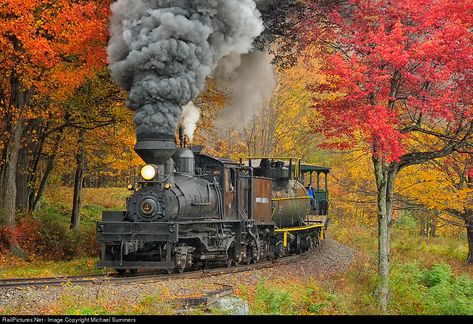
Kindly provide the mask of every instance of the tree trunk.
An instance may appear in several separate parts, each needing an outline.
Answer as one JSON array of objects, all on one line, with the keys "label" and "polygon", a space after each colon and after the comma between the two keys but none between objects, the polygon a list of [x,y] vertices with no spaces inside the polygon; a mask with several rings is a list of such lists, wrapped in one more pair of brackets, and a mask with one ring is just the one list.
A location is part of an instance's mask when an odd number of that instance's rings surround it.
[{"label": "tree trunk", "polygon": [[421,213],[419,217],[420,225],[420,236],[425,237],[427,236],[428,228],[427,223],[428,225],[427,217],[425,213],[421,211]]},{"label": "tree trunk", "polygon": [[16,171],[16,208],[22,210],[27,210],[28,208],[28,155],[27,148],[21,148],[18,153],[18,161]]},{"label": "tree trunk", "polygon": [[[0,224],[2,223],[2,219],[3,217],[2,213],[4,208],[3,199],[3,189],[1,188],[4,188],[3,183],[4,183],[6,167],[6,165],[5,163],[1,165],[0,166]],[[0,157],[1,161],[5,162],[6,161],[7,148],[5,147],[2,151],[2,156]]]},{"label": "tree trunk", "polygon": [[473,264],[473,213],[470,213],[466,215],[464,219],[466,227],[467,232],[468,248],[468,252],[467,263],[469,264]]},{"label": "tree trunk", "polygon": [[378,229],[378,269],[379,285],[377,289],[379,304],[383,313],[387,313],[387,309],[389,301],[389,278],[390,256],[390,238],[392,221],[394,185],[398,170],[398,165],[394,162],[388,165],[380,158],[373,156],[373,160],[377,189]]},{"label": "tree trunk", "polygon": [[85,152],[85,146],[84,139],[85,131],[80,129],[79,134],[79,151],[76,155],[76,170],[74,182],[74,186],[73,205],[71,218],[70,229],[77,229],[80,221],[81,194],[82,187],[84,178]]},{"label": "tree trunk", "polygon": [[41,180],[40,187],[39,185],[38,192],[35,197],[34,200],[31,210],[34,211],[38,211],[40,206],[40,203],[46,187],[49,176],[51,173],[53,169],[54,165],[55,154],[51,154],[48,158],[46,167],[45,172]]},{"label": "tree trunk", "polygon": [[429,224],[430,236],[431,237],[436,237],[436,230],[438,222],[438,211],[434,210],[433,214],[431,216]]},{"label": "tree trunk", "polygon": [[30,211],[34,211],[35,201],[37,197],[36,190],[36,178],[38,171],[39,164],[42,154],[45,142],[47,137],[43,134],[49,129],[50,122],[48,122],[44,128],[39,127],[40,131],[37,133],[43,133],[40,134],[38,143],[36,143],[32,156],[31,167],[30,165],[31,171],[28,180],[28,187],[29,191],[28,193],[29,205]]},{"label": "tree trunk", "polygon": [[26,256],[20,247],[16,237],[14,234],[16,226],[16,195],[17,191],[16,184],[16,171],[21,138],[24,128],[24,120],[21,116],[12,130],[12,134],[7,149],[7,157],[5,163],[5,169],[2,192],[3,202],[3,213],[2,217],[3,223],[7,228],[9,234],[7,239],[10,250],[16,255],[25,259],[26,259]]},{"label": "tree trunk", "polygon": [[[16,182],[16,173],[21,140],[25,127],[25,122],[24,115],[28,99],[28,95],[18,78],[13,74],[10,79],[12,103],[12,108],[17,110],[18,114],[18,118],[11,129],[11,135],[6,148],[5,163],[0,196],[2,196],[2,208],[0,211],[0,222],[6,226],[8,234],[6,238],[10,249],[12,253],[24,259],[28,259],[19,245],[16,235],[14,235],[16,227],[16,197],[17,193]],[[13,46],[17,46],[16,42]]]},{"label": "tree trunk", "polygon": [[42,178],[39,186],[38,191],[34,199],[31,210],[35,211],[39,210],[41,200],[45,190],[50,175],[54,167],[54,163],[57,153],[59,149],[62,138],[62,131],[56,135],[54,146],[52,152],[48,157],[45,171]]}]

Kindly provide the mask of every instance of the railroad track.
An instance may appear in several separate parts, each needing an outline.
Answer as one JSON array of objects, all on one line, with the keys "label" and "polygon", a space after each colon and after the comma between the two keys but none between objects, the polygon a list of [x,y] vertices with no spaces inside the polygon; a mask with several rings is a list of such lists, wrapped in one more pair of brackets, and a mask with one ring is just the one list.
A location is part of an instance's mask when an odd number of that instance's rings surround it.
[{"label": "railroad track", "polygon": [[181,273],[166,274],[153,272],[139,272],[122,276],[115,274],[98,274],[75,276],[66,276],[35,278],[22,278],[0,279],[0,289],[7,288],[33,287],[48,286],[72,285],[93,284],[119,284],[135,282],[145,283],[150,282],[177,279],[190,279],[221,275],[274,267],[280,265],[291,263],[306,258],[308,254],[314,251],[310,251],[301,254],[284,257],[269,261],[261,261],[255,264],[241,265],[229,267],[224,267],[209,269],[197,270]]},{"label": "railroad track", "polygon": [[[135,282],[140,284],[161,281],[177,279],[193,279],[249,271],[266,268],[271,268],[305,259],[313,250],[303,254],[295,255],[268,261],[261,261],[255,264],[241,265],[229,267],[198,270],[181,273],[168,274],[152,272],[140,272],[120,276],[116,273],[110,274],[96,274],[76,276],[65,276],[38,278],[22,278],[0,279],[0,296],[3,289],[13,289],[34,287],[62,286],[67,287],[71,285],[98,285],[121,284],[131,283]],[[233,294],[233,286],[219,283],[213,283],[217,287],[211,291],[207,291],[197,296],[176,298],[174,302],[187,310],[196,306],[203,305],[210,305],[222,297]]]}]

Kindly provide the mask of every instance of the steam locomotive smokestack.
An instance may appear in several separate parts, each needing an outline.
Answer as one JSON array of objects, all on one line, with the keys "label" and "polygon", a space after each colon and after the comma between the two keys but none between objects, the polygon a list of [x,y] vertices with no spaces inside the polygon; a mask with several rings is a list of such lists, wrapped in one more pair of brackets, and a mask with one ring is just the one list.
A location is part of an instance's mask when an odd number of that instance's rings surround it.
[{"label": "steam locomotive smokestack", "polygon": [[127,106],[135,112],[134,121],[136,126],[137,144],[136,151],[146,160],[150,154],[144,153],[145,147],[152,147],[157,145],[139,145],[140,141],[174,141],[174,135],[181,116],[182,107],[187,104],[203,90],[206,77],[212,74],[221,58],[228,55],[248,53],[251,49],[253,40],[262,32],[263,26],[260,15],[253,0],[119,0],[111,4],[112,17],[110,23],[111,37],[108,48],[109,67],[114,81],[129,92]]}]

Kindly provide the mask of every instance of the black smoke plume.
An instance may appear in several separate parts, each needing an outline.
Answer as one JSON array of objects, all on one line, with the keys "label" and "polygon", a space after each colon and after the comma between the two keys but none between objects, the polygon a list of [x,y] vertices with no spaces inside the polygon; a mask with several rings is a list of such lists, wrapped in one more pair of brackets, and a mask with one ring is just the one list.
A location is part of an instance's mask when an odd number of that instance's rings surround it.
[{"label": "black smoke plume", "polygon": [[260,15],[253,0],[119,0],[111,4],[112,17],[110,23],[111,37],[108,48],[109,67],[113,78],[117,84],[129,91],[127,106],[135,111],[134,119],[138,139],[143,138],[173,138],[184,105],[196,97],[204,89],[206,77],[212,74],[220,60],[227,55],[248,53],[252,48],[253,40],[264,30]]}]

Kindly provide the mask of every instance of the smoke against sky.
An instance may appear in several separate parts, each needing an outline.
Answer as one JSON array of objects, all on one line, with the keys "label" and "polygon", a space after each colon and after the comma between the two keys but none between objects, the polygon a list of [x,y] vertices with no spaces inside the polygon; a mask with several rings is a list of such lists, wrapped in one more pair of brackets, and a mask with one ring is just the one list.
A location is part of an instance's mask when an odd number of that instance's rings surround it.
[{"label": "smoke against sky", "polygon": [[216,70],[215,75],[216,83],[218,87],[229,93],[231,98],[229,103],[219,114],[215,122],[216,127],[221,130],[241,129],[253,121],[257,112],[262,108],[266,100],[270,99],[276,86],[275,72],[271,63],[271,59],[267,53],[259,51],[254,51],[247,54],[241,55],[230,55],[223,58]]},{"label": "smoke against sky", "polygon": [[174,138],[174,134],[182,112],[182,107],[197,96],[204,89],[206,77],[212,74],[221,59],[229,54],[236,56],[250,52],[254,38],[262,32],[263,26],[260,15],[253,0],[118,0],[111,5],[112,15],[110,23],[111,37],[108,48],[109,65],[112,77],[118,85],[129,91],[127,106],[135,111],[134,121],[138,138]]}]

